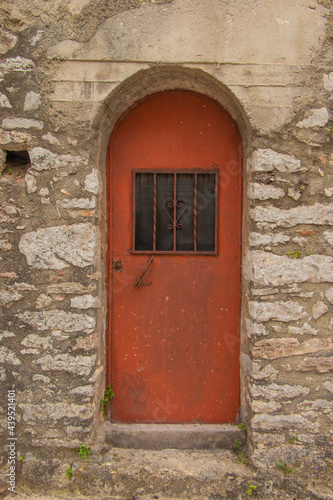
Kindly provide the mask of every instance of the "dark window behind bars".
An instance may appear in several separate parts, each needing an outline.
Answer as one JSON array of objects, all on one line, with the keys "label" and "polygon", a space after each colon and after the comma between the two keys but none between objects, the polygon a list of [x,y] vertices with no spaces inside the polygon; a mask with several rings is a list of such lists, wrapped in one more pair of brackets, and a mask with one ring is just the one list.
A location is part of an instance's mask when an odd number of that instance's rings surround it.
[{"label": "dark window behind bars", "polygon": [[217,195],[218,177],[217,172],[199,172],[170,171],[166,172],[133,172],[134,219],[134,242],[133,247],[135,252],[150,253],[217,253]]}]

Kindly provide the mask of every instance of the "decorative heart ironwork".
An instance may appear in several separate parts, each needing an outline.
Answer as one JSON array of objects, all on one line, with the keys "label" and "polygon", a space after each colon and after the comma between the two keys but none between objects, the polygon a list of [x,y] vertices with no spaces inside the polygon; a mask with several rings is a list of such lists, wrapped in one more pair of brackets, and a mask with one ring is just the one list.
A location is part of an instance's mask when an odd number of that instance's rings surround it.
[{"label": "decorative heart ironwork", "polygon": [[[187,201],[182,198],[176,199],[178,200],[174,200],[171,198],[166,198],[163,203],[163,207],[171,222],[172,223],[167,225],[167,228],[172,230],[172,229],[176,228],[177,229],[182,229],[182,225],[178,223],[180,222],[179,221],[186,210],[187,206]],[[176,218],[176,211],[173,209],[181,208],[183,205],[183,208],[180,214]]]}]

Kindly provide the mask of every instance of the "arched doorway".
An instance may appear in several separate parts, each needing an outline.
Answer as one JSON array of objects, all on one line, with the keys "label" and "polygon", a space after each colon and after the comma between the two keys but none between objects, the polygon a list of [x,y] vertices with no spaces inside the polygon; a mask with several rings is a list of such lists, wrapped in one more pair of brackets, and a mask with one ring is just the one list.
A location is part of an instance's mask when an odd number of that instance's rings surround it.
[{"label": "arched doorway", "polygon": [[112,403],[111,419],[115,422],[193,422],[222,423],[235,421],[239,405],[239,346],[241,227],[241,138],[236,124],[227,112],[212,99],[189,91],[173,90],[152,95],[132,107],[117,123],[110,142],[110,212],[110,259],[111,385],[116,395]]}]

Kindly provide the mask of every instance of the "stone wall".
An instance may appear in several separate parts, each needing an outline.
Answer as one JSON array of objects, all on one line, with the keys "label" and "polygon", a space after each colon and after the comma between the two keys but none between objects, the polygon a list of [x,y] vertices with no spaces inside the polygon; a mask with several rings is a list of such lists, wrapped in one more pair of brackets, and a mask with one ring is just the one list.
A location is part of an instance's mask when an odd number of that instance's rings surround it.
[{"label": "stone wall", "polygon": [[[256,466],[275,466],[279,460],[322,476],[332,464],[328,457],[332,434],[333,405],[332,360],[333,248],[333,155],[332,144],[333,80],[332,7],[329,0],[263,0],[233,1],[172,0],[80,1],[3,0],[0,9],[1,28],[0,97],[1,119],[0,144],[0,276],[1,280],[0,301],[3,324],[0,331],[1,401],[6,402],[8,388],[16,388],[17,433],[20,437],[19,454],[42,446],[73,448],[81,442],[94,442],[102,421],[98,408],[104,389],[106,321],[106,151],[112,128],[122,113],[139,99],[155,91],[179,87],[208,94],[222,104],[239,124],[244,144],[243,298],[242,323],[242,417],[247,423],[251,457]],[[2,451],[6,446],[7,421],[2,419]]]}]

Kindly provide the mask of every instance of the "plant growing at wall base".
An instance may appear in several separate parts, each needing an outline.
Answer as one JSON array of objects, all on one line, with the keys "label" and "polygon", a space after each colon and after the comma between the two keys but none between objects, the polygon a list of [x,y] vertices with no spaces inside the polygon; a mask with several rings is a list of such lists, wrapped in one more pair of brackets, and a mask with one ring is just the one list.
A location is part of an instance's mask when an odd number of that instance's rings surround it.
[{"label": "plant growing at wall base", "polygon": [[84,445],[80,444],[78,448],[76,448],[77,453],[83,458],[83,459],[87,457],[91,450],[90,449],[90,448]]},{"label": "plant growing at wall base", "polygon": [[100,409],[103,415],[107,414],[106,413],[107,407],[109,403],[115,396],[114,392],[112,390],[110,385],[107,385],[105,389],[104,396],[104,397],[100,402]]},{"label": "plant growing at wall base", "polygon": [[242,445],[242,441],[238,440],[235,440],[233,447],[234,451],[237,453],[241,450],[243,443]]},{"label": "plant growing at wall base", "polygon": [[246,431],[247,427],[246,429],[246,424],[242,422],[238,424],[238,427],[243,430]]},{"label": "plant growing at wall base", "polygon": [[289,468],[286,463],[287,462],[280,462],[277,466],[279,470],[283,472],[284,474],[288,474],[293,473],[295,472],[294,468]]},{"label": "plant growing at wall base", "polygon": [[66,470],[66,474],[67,478],[71,478],[73,475],[72,467],[70,465]]},{"label": "plant growing at wall base", "polygon": [[235,440],[233,447],[234,451],[236,454],[238,458],[237,462],[240,463],[247,464],[248,462],[248,460],[245,454],[242,449],[243,445],[242,441],[240,440]]},{"label": "plant growing at wall base", "polygon": [[247,491],[247,495],[250,496],[254,493],[252,492],[256,492],[255,491],[257,487],[257,486],[250,483],[249,487]]}]

